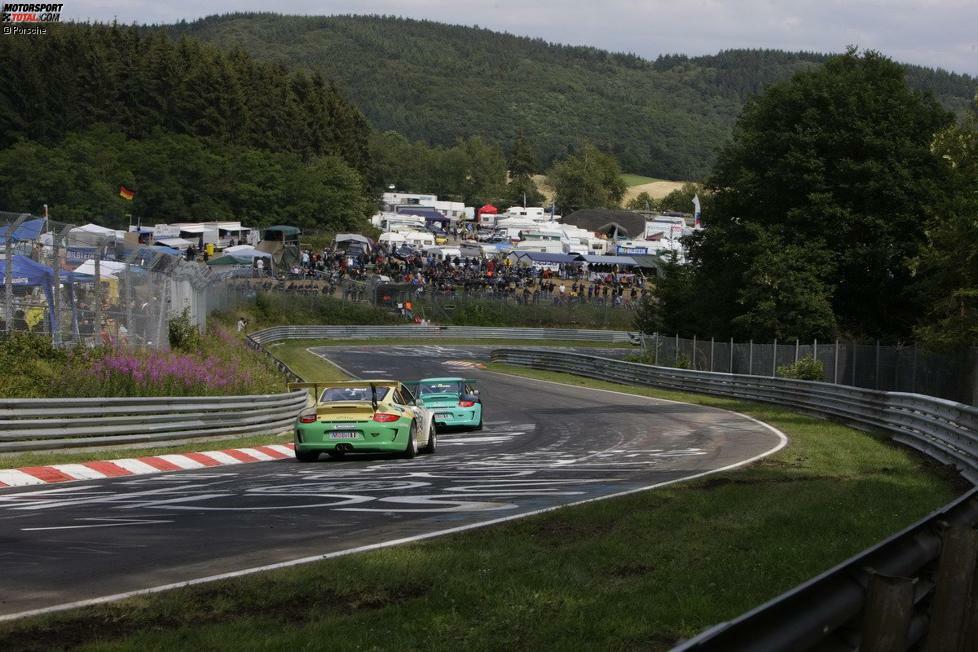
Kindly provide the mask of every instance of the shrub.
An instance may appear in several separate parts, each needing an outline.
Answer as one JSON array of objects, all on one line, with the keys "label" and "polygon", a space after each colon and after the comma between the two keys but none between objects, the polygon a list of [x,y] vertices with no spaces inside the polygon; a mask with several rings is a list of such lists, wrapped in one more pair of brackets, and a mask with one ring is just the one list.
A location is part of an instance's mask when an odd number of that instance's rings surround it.
[{"label": "shrub", "polygon": [[824,379],[824,364],[810,355],[806,355],[794,363],[777,367],[777,374],[779,377],[792,379],[814,381],[820,381]]},{"label": "shrub", "polygon": [[170,319],[168,323],[169,329],[169,343],[171,348],[181,351],[191,352],[199,349],[201,344],[201,338],[200,333],[196,325],[190,320],[189,308],[185,308],[181,315]]}]

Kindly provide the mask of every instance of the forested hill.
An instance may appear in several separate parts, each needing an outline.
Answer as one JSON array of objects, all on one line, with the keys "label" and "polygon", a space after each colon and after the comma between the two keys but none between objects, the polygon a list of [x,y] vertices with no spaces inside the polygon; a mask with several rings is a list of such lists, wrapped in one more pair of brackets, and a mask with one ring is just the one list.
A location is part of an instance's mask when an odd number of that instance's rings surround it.
[{"label": "forested hill", "polygon": [[[726,141],[745,101],[768,84],[825,61],[825,55],[764,50],[737,50],[704,57],[665,56],[653,61],[591,48],[566,46],[475,28],[391,17],[367,16],[304,17],[263,14],[231,14],[168,27],[172,32],[189,35],[227,47],[241,46],[259,58],[320,71],[339,84],[344,95],[356,104],[376,128],[437,144],[453,144],[458,138],[480,134],[507,147],[522,131],[545,164],[585,138],[617,157],[624,169],[658,177],[687,179],[703,177],[711,168],[718,146]],[[908,66],[908,79],[915,88],[930,90],[950,109],[963,113],[976,92],[976,80],[967,76]]]}]

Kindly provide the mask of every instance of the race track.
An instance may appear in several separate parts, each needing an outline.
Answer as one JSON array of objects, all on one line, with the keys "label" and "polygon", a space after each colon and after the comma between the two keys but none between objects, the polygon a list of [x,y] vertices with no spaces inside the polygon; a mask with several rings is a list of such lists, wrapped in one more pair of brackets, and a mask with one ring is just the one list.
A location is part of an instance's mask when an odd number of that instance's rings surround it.
[{"label": "race track", "polygon": [[710,408],[579,388],[486,372],[477,366],[491,348],[418,346],[315,349],[358,377],[412,379],[428,376],[464,375],[478,380],[484,402],[486,427],[482,432],[440,433],[437,454],[412,460],[370,457],[302,464],[289,460],[147,476],[80,482],[38,488],[0,490],[0,617],[172,584],[502,520],[565,504],[627,492],[724,468],[770,453],[784,445],[783,435],[749,418]]}]

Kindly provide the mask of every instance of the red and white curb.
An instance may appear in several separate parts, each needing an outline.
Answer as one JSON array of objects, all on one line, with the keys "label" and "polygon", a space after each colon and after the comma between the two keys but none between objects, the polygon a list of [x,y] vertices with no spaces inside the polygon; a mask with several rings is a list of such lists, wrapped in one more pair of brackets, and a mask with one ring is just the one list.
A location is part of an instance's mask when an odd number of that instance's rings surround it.
[{"label": "red and white curb", "polygon": [[26,486],[84,480],[88,480],[153,474],[171,471],[191,470],[221,466],[280,460],[294,457],[294,444],[270,444],[255,447],[184,453],[144,457],[26,467],[14,469],[0,469],[0,488]]}]

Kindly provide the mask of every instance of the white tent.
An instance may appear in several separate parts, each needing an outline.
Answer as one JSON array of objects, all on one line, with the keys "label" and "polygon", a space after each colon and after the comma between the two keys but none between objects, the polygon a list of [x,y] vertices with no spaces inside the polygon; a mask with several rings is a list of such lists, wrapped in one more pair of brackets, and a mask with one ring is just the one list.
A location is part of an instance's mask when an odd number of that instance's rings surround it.
[{"label": "white tent", "polygon": [[222,252],[223,255],[230,255],[237,258],[250,258],[252,259],[257,257],[270,258],[271,254],[267,252],[261,251],[249,245],[237,245],[237,246],[225,248]]},{"label": "white tent", "polygon": [[184,251],[190,247],[193,243],[190,241],[180,238],[163,238],[155,240],[156,244],[161,244],[165,246]]},{"label": "white tent", "polygon": [[[124,271],[126,266],[124,262],[101,260],[99,270],[100,278],[117,278],[118,274]],[[86,274],[94,276],[95,272],[95,264],[93,259],[88,259],[73,271],[80,274]]]}]

